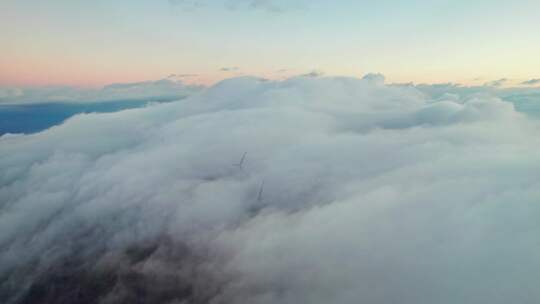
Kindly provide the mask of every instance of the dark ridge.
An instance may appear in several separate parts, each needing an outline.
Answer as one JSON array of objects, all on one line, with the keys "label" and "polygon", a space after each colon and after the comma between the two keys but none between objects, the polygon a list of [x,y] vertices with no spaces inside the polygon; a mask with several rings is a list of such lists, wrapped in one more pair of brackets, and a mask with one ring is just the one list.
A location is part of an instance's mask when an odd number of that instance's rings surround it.
[{"label": "dark ridge", "polygon": [[16,295],[7,295],[5,303],[26,304],[127,304],[192,303],[196,304],[209,303],[222,303],[216,300],[226,282],[217,262],[182,243],[159,239],[159,242],[132,245],[118,252],[105,252],[98,258],[90,262],[75,256],[64,258],[35,277],[22,294]]},{"label": "dark ridge", "polygon": [[148,244],[150,245],[132,246],[128,247],[125,251],[125,253],[131,263],[134,264],[141,262],[148,259],[158,248],[158,244]]},{"label": "dark ridge", "polygon": [[18,303],[24,304],[47,303],[56,303],[60,304],[77,303],[82,304],[99,303],[99,298],[111,292],[119,279],[113,271],[96,272],[80,269],[64,269],[57,272],[53,272],[42,276],[34,283],[31,286],[27,292]]}]

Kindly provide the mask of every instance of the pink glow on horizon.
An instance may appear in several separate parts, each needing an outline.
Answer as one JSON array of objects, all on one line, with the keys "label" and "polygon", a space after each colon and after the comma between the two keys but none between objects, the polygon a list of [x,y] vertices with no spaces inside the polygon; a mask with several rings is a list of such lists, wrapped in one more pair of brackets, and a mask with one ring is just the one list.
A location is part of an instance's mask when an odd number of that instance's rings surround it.
[{"label": "pink glow on horizon", "polygon": [[[129,73],[123,72],[116,72],[108,70],[100,71],[84,71],[76,69],[39,69],[35,66],[31,67],[14,64],[2,64],[0,67],[0,86],[34,87],[57,86],[67,86],[97,88],[114,83],[130,83],[157,80],[166,78],[171,73],[146,73],[142,71]],[[223,79],[216,75],[210,76],[202,75],[195,77],[176,79],[188,84],[195,84],[210,85]]]}]

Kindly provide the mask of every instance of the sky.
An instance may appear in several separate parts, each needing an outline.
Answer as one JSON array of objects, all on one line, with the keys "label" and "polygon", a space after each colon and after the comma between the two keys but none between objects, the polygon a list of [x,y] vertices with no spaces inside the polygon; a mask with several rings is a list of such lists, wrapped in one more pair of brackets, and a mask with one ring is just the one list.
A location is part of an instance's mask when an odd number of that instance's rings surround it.
[{"label": "sky", "polygon": [[0,303],[135,303],[364,304],[397,303],[477,304],[540,303],[540,203],[540,37],[540,2],[536,1],[436,0],[391,1],[299,0],[0,0]]},{"label": "sky", "polygon": [[540,40],[536,31],[540,26],[540,2],[532,0],[503,1],[425,0],[396,1],[308,0],[118,0],[114,1],[52,0],[0,0],[0,43],[2,50],[0,61],[0,86],[101,86],[112,83],[121,83],[173,78],[190,83],[211,84],[226,78],[248,75],[277,79],[313,72],[329,75],[361,76],[369,72],[383,73],[390,82],[441,83],[452,82],[471,85],[503,80],[506,86],[540,78]]}]

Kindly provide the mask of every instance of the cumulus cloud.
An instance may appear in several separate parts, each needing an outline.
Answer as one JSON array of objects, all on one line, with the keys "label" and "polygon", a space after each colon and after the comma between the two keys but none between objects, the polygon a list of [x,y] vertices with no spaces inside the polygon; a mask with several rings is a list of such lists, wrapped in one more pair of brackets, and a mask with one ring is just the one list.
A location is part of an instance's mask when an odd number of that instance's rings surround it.
[{"label": "cumulus cloud", "polygon": [[[131,83],[112,84],[99,89],[90,89],[70,87],[38,87],[16,88],[0,88],[0,104],[17,104],[63,102],[84,102],[107,101],[138,99],[155,99],[184,97],[201,90],[201,87],[192,85],[186,85],[181,81],[173,79],[170,75],[168,79]],[[183,75],[173,75],[177,78]],[[182,76],[187,77],[187,74]]]},{"label": "cumulus cloud", "polygon": [[525,81],[520,84],[524,85],[535,85],[540,84],[540,79],[538,78],[536,79],[532,79]]},{"label": "cumulus cloud", "polygon": [[519,111],[528,113],[530,115],[540,115],[540,89],[533,87],[528,88],[518,87],[507,87],[505,88],[489,86],[465,86],[457,84],[450,83],[446,84],[426,84],[414,85],[410,84],[409,86],[414,87],[422,92],[432,99],[440,101],[446,100],[450,100],[461,103],[474,98],[484,99],[495,96],[504,100],[512,102]]},{"label": "cumulus cloud", "polygon": [[379,73],[367,73],[363,78],[364,80],[380,84],[384,84],[385,80],[385,76]]},{"label": "cumulus cloud", "polygon": [[515,111],[513,105],[492,94],[456,98],[454,90],[434,97],[415,86],[385,85],[377,75],[361,79],[341,77],[296,77],[282,81],[264,81],[248,77],[228,79],[178,102],[114,113],[77,115],[62,125],[37,134],[0,137],[0,301],[4,303],[45,303],[72,302],[127,303],[315,303],[535,303],[540,297],[538,252],[540,181],[539,122]]}]

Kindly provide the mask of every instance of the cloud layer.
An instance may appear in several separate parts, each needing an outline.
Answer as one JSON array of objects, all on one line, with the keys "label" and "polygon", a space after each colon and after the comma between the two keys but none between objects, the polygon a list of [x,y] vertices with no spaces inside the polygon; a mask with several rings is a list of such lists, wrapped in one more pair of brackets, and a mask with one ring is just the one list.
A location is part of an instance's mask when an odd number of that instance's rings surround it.
[{"label": "cloud layer", "polygon": [[537,240],[540,229],[540,154],[539,123],[515,111],[513,104],[487,94],[460,96],[441,87],[429,92],[413,86],[386,86],[382,75],[373,74],[362,79],[335,77],[297,77],[282,81],[242,78],[228,79],[179,102],[107,114],[78,115],[62,125],[34,135],[0,137],[0,283],[0,300],[4,303],[55,303],[77,299],[79,303],[125,303],[136,299],[143,303],[480,303],[536,303],[540,297],[537,283],[540,279],[540,246]]},{"label": "cloud layer", "polygon": [[153,99],[184,97],[200,90],[199,86],[186,85],[180,81],[172,79],[191,76],[187,74],[179,75],[173,74],[166,79],[133,83],[125,83],[108,85],[100,89],[86,89],[70,87],[44,87],[32,88],[0,87],[0,105],[5,104],[29,104],[59,102],[84,102],[128,100],[133,99]]}]

